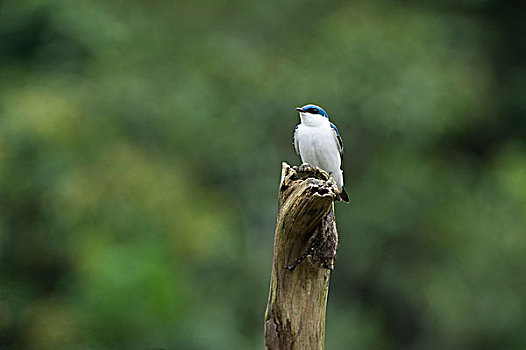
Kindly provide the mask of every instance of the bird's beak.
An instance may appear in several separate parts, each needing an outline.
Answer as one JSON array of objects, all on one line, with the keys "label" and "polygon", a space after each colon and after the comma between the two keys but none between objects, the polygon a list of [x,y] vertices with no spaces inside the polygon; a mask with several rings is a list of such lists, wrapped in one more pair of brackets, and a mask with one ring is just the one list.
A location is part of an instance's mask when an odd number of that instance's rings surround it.
[{"label": "bird's beak", "polygon": [[300,112],[304,112],[303,108],[299,107],[295,108],[295,109]]}]

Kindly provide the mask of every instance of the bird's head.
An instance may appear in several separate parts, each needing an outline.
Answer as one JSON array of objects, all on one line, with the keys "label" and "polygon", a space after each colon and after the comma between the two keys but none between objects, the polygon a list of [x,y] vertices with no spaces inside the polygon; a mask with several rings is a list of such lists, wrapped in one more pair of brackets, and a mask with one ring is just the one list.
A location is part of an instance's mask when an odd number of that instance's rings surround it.
[{"label": "bird's head", "polygon": [[316,105],[312,104],[308,104],[304,106],[296,108],[300,115],[303,124],[304,123],[310,125],[318,124],[325,120],[324,118],[328,119],[327,113],[320,107]]}]

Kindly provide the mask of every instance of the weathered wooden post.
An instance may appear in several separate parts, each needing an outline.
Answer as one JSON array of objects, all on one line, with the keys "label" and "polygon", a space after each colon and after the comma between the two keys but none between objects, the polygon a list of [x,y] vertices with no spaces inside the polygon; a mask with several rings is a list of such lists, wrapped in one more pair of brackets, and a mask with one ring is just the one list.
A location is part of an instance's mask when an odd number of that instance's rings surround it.
[{"label": "weathered wooden post", "polygon": [[334,201],[336,197],[337,188],[326,172],[319,169],[304,165],[292,168],[284,162],[279,190],[278,214],[275,234],[273,264],[269,295],[265,318],[265,349],[271,350],[310,349],[323,349],[324,343],[326,309],[330,272],[333,268],[338,238],[334,216]]}]

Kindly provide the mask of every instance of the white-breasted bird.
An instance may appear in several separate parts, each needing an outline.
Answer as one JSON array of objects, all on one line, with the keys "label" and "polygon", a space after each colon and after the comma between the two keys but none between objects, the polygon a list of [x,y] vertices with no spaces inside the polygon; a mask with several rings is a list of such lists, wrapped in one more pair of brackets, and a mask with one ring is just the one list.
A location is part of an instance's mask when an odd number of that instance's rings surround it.
[{"label": "white-breasted bird", "polygon": [[344,187],[342,158],[343,154],[343,142],[335,125],[329,121],[328,115],[321,107],[312,104],[308,104],[302,107],[296,108],[300,115],[301,123],[296,126],[294,134],[293,145],[296,152],[300,157],[303,163],[307,163],[325,170],[336,182],[339,193],[339,199],[349,203],[349,199]]}]

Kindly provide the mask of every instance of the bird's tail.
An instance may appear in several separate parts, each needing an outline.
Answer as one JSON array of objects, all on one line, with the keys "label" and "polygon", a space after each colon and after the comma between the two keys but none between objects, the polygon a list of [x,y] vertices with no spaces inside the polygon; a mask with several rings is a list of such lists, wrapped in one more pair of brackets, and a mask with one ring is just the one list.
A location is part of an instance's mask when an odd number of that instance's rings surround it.
[{"label": "bird's tail", "polygon": [[338,199],[347,203],[351,202],[350,201],[347,193],[346,192],[344,187],[342,187],[342,189],[338,196],[339,197]]}]

